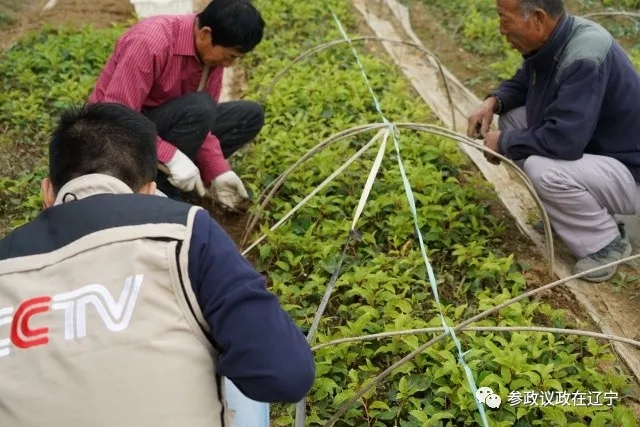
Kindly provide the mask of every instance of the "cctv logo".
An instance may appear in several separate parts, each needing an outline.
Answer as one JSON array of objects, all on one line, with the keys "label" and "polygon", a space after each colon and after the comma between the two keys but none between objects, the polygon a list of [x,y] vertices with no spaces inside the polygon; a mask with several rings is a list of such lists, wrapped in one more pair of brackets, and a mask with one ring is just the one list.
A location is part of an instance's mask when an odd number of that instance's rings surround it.
[{"label": "cctv logo", "polygon": [[27,349],[48,344],[49,340],[49,328],[30,329],[29,323],[33,317],[51,311],[60,311],[64,313],[64,321],[65,339],[69,341],[86,336],[86,312],[87,306],[92,305],[108,330],[112,332],[119,332],[128,328],[143,281],[144,275],[126,277],[122,292],[117,303],[105,285],[92,284],[70,292],[56,295],[52,297],[47,296],[37,297],[24,301],[16,308],[12,307],[0,308],[0,327],[9,325],[10,333],[10,338],[0,339],[0,358],[8,356],[11,352],[12,346],[22,349]]},{"label": "cctv logo", "polygon": [[478,401],[484,404],[493,409],[499,408],[501,404],[501,397],[495,393],[491,388],[487,387],[482,387],[477,390],[475,394]]}]

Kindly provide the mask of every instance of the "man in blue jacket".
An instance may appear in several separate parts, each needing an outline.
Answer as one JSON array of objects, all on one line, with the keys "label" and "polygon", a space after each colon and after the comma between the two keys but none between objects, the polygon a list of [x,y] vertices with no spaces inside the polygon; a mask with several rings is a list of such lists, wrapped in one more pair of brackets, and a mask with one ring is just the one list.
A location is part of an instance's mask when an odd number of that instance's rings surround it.
[{"label": "man in blue jacket", "polygon": [[[486,147],[517,162],[531,180],[547,211],[553,228],[578,260],[572,271],[577,274],[630,256],[631,246],[622,226],[617,223],[613,215],[633,215],[639,212],[640,152],[640,76],[621,47],[606,30],[594,22],[570,15],[565,11],[562,0],[497,0],[501,34],[523,55],[523,63],[514,76],[494,90],[469,118],[468,136],[484,138]],[[607,281],[615,274],[616,268],[612,267],[587,275],[584,279],[595,282]],[[500,115],[499,131],[489,131],[494,114]],[[488,160],[495,164],[496,158],[488,155]]]},{"label": "man in blue jacket", "polygon": [[265,279],[250,265],[220,226],[201,208],[154,195],[157,163],[155,126],[149,119],[123,105],[98,103],[65,112],[50,142],[49,175],[42,184],[45,209],[35,219],[0,240],[0,392],[0,426],[48,425],[52,427],[78,425],[230,426],[233,418],[225,403],[225,376],[246,396],[257,402],[297,402],[306,395],[313,383],[315,371],[311,349],[302,332],[281,307],[276,296],[265,288]]}]

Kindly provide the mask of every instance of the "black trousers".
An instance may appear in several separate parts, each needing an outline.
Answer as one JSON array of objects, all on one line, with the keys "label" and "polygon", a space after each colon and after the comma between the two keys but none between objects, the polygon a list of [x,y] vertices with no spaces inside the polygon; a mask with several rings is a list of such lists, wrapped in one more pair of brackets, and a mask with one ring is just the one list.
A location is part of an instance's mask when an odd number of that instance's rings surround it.
[{"label": "black trousers", "polygon": [[[260,131],[264,124],[264,111],[261,105],[252,101],[233,101],[216,104],[215,100],[208,94],[203,92],[194,92],[167,102],[157,107],[143,109],[142,113],[156,124],[157,131],[160,137],[174,145],[182,152],[195,162],[195,158],[209,131],[219,139],[225,159],[229,157],[235,152],[253,139]],[[164,173],[158,171],[157,183],[158,189],[173,198],[179,198],[180,190],[172,186]]]}]

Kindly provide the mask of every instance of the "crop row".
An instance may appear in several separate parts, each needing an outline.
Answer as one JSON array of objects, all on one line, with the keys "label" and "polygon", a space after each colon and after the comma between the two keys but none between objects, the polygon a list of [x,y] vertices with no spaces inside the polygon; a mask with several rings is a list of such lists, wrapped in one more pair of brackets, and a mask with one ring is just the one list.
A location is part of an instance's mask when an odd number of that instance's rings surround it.
[{"label": "crop row", "polygon": [[[401,131],[399,149],[416,198],[420,228],[439,282],[440,297],[447,322],[452,325],[522,292],[526,287],[521,265],[501,250],[506,228],[489,210],[496,197],[453,142],[434,136]],[[390,146],[358,227],[363,240],[351,244],[332,299],[315,336],[315,345],[346,337],[400,330],[441,326],[420,253],[394,150]],[[262,231],[270,237],[254,249],[257,266],[269,274],[272,290],[279,295],[285,306],[306,332],[335,268],[376,150],[349,168],[273,234],[266,229],[281,218],[374,135],[368,134],[335,144],[318,153],[289,178],[268,206]],[[349,47],[342,44],[298,64],[280,80],[267,99],[267,125],[256,146],[237,163],[244,176],[250,176],[255,195],[323,138],[351,127],[381,120]],[[509,390],[616,390],[623,396],[628,380],[614,372],[603,372],[598,366],[605,360],[614,360],[607,347],[590,340],[547,334],[468,333],[461,338],[478,386],[491,386],[506,400]],[[385,383],[367,394],[343,419],[344,425],[482,425],[452,341],[434,346],[399,370]],[[308,2],[278,0],[263,4],[263,10],[272,26],[267,41],[243,64],[250,73],[250,97],[259,100],[278,72],[297,55],[321,43],[342,38],[326,5],[334,9],[353,37],[358,34],[356,16],[342,1]],[[309,425],[322,424],[367,381],[430,338],[420,335],[377,341],[343,344],[317,350],[318,379],[308,401]],[[410,90],[401,73],[384,57],[373,55],[369,49],[357,48],[368,77],[388,120],[399,122],[435,122],[434,117]],[[634,426],[632,413],[621,405],[612,408],[515,407],[507,405],[488,414],[493,426],[558,425],[611,425],[613,418]],[[530,301],[501,310],[498,316],[479,324],[508,326],[542,324],[565,327],[564,312]],[[291,407],[281,409],[278,425],[291,425],[293,413]]]},{"label": "crop row", "polygon": [[[438,282],[443,312],[450,326],[523,292],[526,288],[522,265],[502,249],[506,226],[489,211],[496,197],[452,141],[404,130],[400,134],[400,151],[416,200],[419,223]],[[398,330],[442,326],[417,242],[395,155],[390,146],[358,226],[362,239],[350,244],[335,290],[315,336],[314,345],[341,338]],[[343,129],[380,120],[348,45],[340,45],[296,65],[280,82],[266,100],[267,123],[255,146],[233,159],[236,168],[255,195],[319,141]],[[42,148],[58,110],[68,104],[84,102],[122,27],[105,30],[47,30],[29,37],[4,54],[0,62],[0,125],[4,130],[0,143],[15,148]],[[353,214],[375,155],[375,149],[351,166],[250,253],[258,269],[268,273],[270,287],[297,323],[307,332],[347,238]],[[506,401],[509,391],[611,390],[623,397],[630,383],[627,377],[601,367],[615,358],[608,347],[589,339],[553,334],[464,332],[459,335],[477,385],[491,387]],[[480,424],[479,415],[452,341],[445,339],[396,371],[387,381],[365,394],[359,405],[348,411],[340,425],[460,426]],[[242,62],[249,79],[249,98],[260,99],[276,74],[298,54],[321,43],[342,37],[327,8],[331,6],[351,34],[357,33],[358,22],[344,1],[306,2],[291,0],[272,0],[261,4],[269,29],[265,42]],[[327,347],[316,352],[317,379],[308,399],[308,425],[321,425],[368,380],[430,338],[430,333]],[[328,146],[293,173],[268,205],[260,231],[266,231],[374,135],[369,133]],[[492,426],[563,425],[613,425],[614,419],[626,426],[634,425],[632,412],[617,401],[615,407],[510,406],[486,411]],[[403,76],[385,59],[359,47],[362,63],[388,120],[433,123],[436,118],[410,90]],[[0,215],[11,218],[13,227],[33,217],[40,208],[37,182],[44,172],[44,150],[26,173],[0,179]],[[539,302],[522,301],[477,324],[488,326],[514,326],[545,325],[569,328],[564,312]],[[292,425],[293,407],[275,406],[276,425]]]}]

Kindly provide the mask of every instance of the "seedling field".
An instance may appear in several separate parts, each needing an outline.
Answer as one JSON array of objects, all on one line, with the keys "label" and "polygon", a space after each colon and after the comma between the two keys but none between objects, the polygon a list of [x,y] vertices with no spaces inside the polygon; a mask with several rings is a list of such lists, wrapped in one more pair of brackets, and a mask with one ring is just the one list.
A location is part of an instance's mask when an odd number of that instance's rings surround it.
[{"label": "seedling field", "polygon": [[[303,331],[311,335],[318,369],[315,386],[302,406],[274,405],[271,412],[274,426],[306,425],[367,426],[636,426],[640,418],[638,385],[605,341],[562,290],[533,294],[537,288],[553,281],[508,214],[489,185],[405,78],[375,41],[346,43],[347,39],[370,34],[349,1],[258,0],[269,27],[265,41],[240,63],[245,78],[243,97],[264,102],[267,124],[254,145],[231,160],[254,196],[254,206],[247,217],[218,217],[253,264],[268,277],[268,285]],[[0,179],[0,220],[4,233],[28,220],[40,211],[39,182],[45,172],[45,143],[56,115],[67,104],[84,102],[118,35],[132,22],[121,21],[114,27],[43,28],[24,36],[0,57],[0,135],[2,175]],[[437,29],[452,37],[441,43],[458,43],[464,54],[489,64],[461,76],[477,92],[495,83],[517,65],[517,58],[505,50],[498,36],[489,1],[428,0],[408,4],[428,13],[425,19],[442,21]],[[489,386],[502,400],[497,409],[477,402],[473,390]],[[343,40],[300,61],[281,74],[300,54],[326,42]],[[478,320],[457,331],[449,329],[477,316]],[[428,28],[421,28],[420,37],[428,44]],[[518,296],[518,301],[492,310]]]}]

